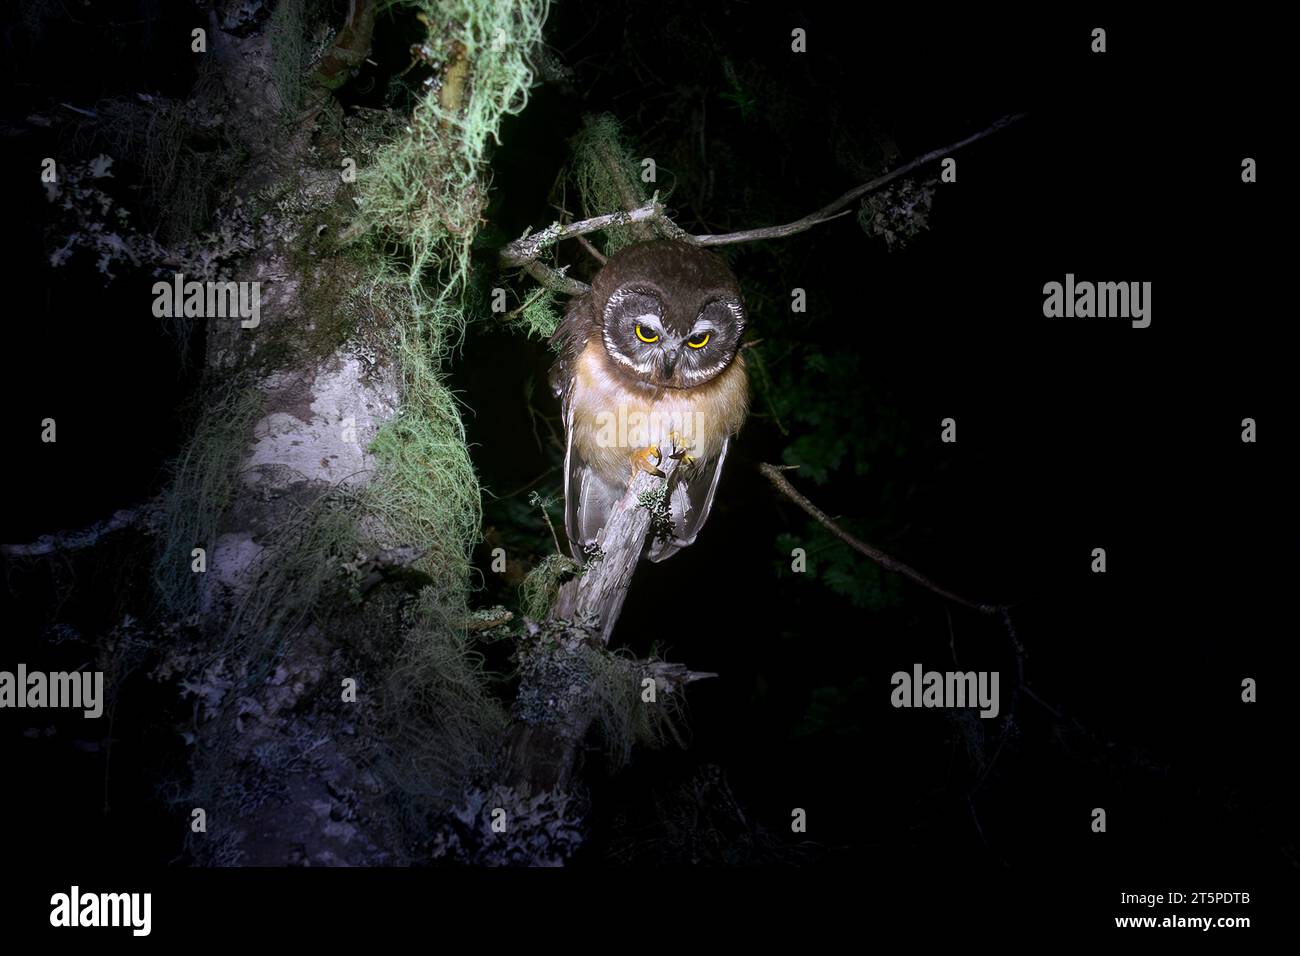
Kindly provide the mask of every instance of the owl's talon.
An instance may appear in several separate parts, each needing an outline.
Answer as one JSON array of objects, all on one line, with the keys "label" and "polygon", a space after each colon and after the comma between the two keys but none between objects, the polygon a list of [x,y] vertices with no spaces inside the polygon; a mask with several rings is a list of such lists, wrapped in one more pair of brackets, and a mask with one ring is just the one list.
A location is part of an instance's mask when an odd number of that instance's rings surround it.
[{"label": "owl's talon", "polygon": [[671,459],[680,461],[684,459],[688,463],[694,463],[694,458],[685,453],[691,450],[693,446],[686,443],[685,437],[679,432],[674,430],[670,432],[668,437],[672,443],[673,451],[669,456]]},{"label": "owl's talon", "polygon": [[[661,451],[657,446],[648,446],[632,454],[632,468],[631,477],[635,478],[638,470],[643,470],[654,476],[662,478],[667,476],[656,466],[664,460]],[[652,456],[655,462],[651,462]]]}]

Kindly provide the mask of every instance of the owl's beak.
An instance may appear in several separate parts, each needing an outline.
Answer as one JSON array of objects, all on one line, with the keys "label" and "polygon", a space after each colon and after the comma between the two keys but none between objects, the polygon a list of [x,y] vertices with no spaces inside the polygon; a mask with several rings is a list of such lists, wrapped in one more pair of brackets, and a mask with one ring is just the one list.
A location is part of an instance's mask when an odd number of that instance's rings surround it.
[{"label": "owl's beak", "polygon": [[665,350],[664,354],[662,374],[663,379],[672,379],[676,365],[680,357],[680,349],[673,349]]}]

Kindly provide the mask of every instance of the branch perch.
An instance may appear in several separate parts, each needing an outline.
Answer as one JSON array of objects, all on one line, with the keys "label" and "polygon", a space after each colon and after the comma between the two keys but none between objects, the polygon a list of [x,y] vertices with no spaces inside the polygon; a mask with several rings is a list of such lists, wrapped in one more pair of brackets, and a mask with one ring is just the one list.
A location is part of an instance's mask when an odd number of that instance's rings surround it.
[{"label": "branch perch", "polygon": [[[604,214],[574,223],[565,224],[557,222],[536,233],[527,232],[518,239],[506,245],[499,253],[501,264],[504,268],[521,267],[533,262],[547,249],[562,239],[574,238],[615,226],[624,226],[636,223],[660,223],[669,222],[664,207],[660,204],[657,192],[650,202],[631,210]],[[690,241],[684,232],[680,235]]]},{"label": "branch perch", "polygon": [[521,268],[546,287],[568,295],[581,295],[590,290],[589,286],[541,263],[538,259],[544,251],[563,239],[576,238],[613,226],[653,225],[666,237],[704,247],[725,245],[795,235],[846,214],[844,207],[870,192],[880,188],[928,163],[944,157],[957,150],[987,137],[1028,115],[1022,113],[1003,117],[986,128],[959,141],[928,152],[896,169],[850,190],[826,206],[790,223],[723,234],[690,235],[675,224],[659,202],[657,191],[649,203],[629,210],[605,214],[569,224],[557,222],[536,233],[528,233],[503,247],[499,254],[502,268]]},{"label": "branch perch", "polygon": [[564,584],[552,610],[551,617],[572,620],[592,615],[600,621],[600,640],[607,645],[651,529],[653,514],[640,502],[662,484],[670,484],[679,462],[665,455],[659,466],[665,477],[660,479],[644,471],[638,471],[601,534],[600,544],[603,554],[580,575]]}]

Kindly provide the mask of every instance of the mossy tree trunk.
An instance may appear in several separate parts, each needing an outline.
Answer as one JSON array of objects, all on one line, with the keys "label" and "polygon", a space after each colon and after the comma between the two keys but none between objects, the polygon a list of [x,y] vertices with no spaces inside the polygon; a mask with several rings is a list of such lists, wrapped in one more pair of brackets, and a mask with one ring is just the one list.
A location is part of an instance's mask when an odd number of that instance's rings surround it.
[{"label": "mossy tree trunk", "polygon": [[[268,18],[250,28],[232,0],[212,10],[206,31],[215,85],[195,91],[248,160],[231,187],[219,228],[237,233],[224,279],[260,284],[262,313],[255,329],[211,319],[206,329],[205,413],[163,509],[164,556],[159,571],[174,612],[192,612],[196,640],[175,656],[196,701],[189,807],[205,811],[206,830],[188,835],[197,862],[254,865],[365,865],[415,862],[428,817],[459,799],[472,773],[485,770],[506,726],[504,710],[486,694],[467,637],[468,544],[478,528],[478,494],[456,405],[438,379],[451,325],[459,323],[469,244],[486,197],[479,184],[484,142],[532,79],[521,65],[539,36],[546,5],[428,0],[406,4],[428,31],[430,89],[414,118],[395,115],[358,129],[334,96],[370,52],[376,2],[356,0],[316,64],[284,63],[285,49],[302,40],[309,0],[280,0]],[[194,547],[206,550],[206,570],[189,578]],[[392,197],[411,206],[405,219],[383,206]],[[440,480],[455,487],[459,499],[427,484]],[[438,209],[432,196],[456,198]]]},{"label": "mossy tree trunk", "polygon": [[[261,285],[260,323],[255,329],[210,319],[207,334],[205,389],[215,397],[235,391],[250,398],[239,462],[208,542],[207,571],[198,578],[197,620],[208,655],[197,678],[203,707],[196,718],[192,801],[206,812],[207,832],[191,833],[189,847],[199,863],[254,865],[403,863],[400,835],[375,801],[376,787],[348,744],[347,726],[359,722],[341,712],[343,677],[359,678],[326,615],[308,607],[289,620],[258,612],[290,570],[283,565],[295,545],[307,549],[311,536],[285,535],[334,501],[353,500],[370,484],[378,464],[368,446],[401,404],[400,372],[395,359],[357,341],[362,330],[348,293],[364,278],[354,260],[331,247],[332,234],[351,201],[342,168],[342,143],[320,131],[342,117],[331,92],[369,51],[375,9],[372,0],[356,0],[331,49],[310,75],[300,102],[291,102],[277,79],[285,28],[301,30],[285,4],[256,30],[229,31],[237,3],[217,3],[208,20],[208,45],[220,86],[210,94],[231,138],[249,157],[229,196],[233,205],[257,211],[262,218],[230,217],[247,224],[248,250],[235,264],[233,279]],[[335,600],[331,582],[303,579],[294,586],[315,590],[314,601]],[[307,559],[326,562],[323,550]],[[215,414],[226,414],[214,397]]]}]

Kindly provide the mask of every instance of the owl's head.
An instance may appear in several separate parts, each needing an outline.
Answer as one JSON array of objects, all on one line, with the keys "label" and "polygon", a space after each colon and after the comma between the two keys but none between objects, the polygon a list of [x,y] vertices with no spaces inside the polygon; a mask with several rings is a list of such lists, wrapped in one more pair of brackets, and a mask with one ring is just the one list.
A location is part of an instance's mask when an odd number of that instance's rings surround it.
[{"label": "owl's head", "polygon": [[674,240],[656,240],[628,246],[611,256],[592,281],[592,296],[605,349],[618,368],[624,368],[649,386],[689,389],[703,384],[727,368],[736,355],[746,321],[738,281],[721,258],[702,249]]}]

